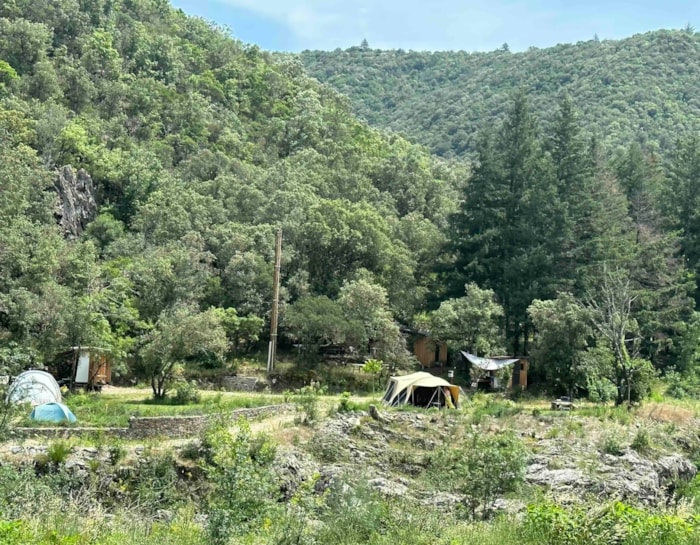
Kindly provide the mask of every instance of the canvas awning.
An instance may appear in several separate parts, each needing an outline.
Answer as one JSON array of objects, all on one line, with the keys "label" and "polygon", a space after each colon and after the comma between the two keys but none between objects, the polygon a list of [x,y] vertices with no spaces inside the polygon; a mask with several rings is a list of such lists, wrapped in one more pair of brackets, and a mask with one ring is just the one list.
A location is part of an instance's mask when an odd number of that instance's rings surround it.
[{"label": "canvas awning", "polygon": [[519,358],[511,359],[495,359],[479,357],[461,350],[461,353],[471,364],[480,369],[488,371],[496,371],[511,365],[519,361]]}]

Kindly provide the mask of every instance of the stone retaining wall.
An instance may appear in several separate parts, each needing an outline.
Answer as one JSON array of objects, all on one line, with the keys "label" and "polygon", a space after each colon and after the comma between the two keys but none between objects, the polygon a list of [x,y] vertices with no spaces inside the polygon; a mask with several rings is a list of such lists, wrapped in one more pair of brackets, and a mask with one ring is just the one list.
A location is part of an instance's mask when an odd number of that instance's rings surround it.
[{"label": "stone retaining wall", "polygon": [[[222,378],[222,387],[228,391],[247,391],[252,392],[257,390],[259,386],[258,385],[261,381],[257,377],[237,376],[227,376]],[[265,386],[263,382],[261,386]]]},{"label": "stone retaining wall", "polygon": [[[104,435],[128,439],[139,439],[161,437],[170,439],[191,437],[199,434],[212,419],[219,418],[221,414],[162,417],[131,417],[128,428],[65,427],[48,428],[44,427],[30,428],[15,428],[10,432],[14,437],[35,438],[40,437],[55,438],[64,438],[89,435]],[[277,405],[238,409],[224,415],[232,421],[236,421],[240,418],[252,419],[281,414],[294,410],[294,404],[283,404]]]}]

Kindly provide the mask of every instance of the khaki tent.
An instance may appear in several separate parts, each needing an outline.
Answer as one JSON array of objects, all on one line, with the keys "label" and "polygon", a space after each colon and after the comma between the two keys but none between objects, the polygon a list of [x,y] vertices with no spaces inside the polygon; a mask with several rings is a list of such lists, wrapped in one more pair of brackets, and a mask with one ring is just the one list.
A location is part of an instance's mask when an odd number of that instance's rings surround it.
[{"label": "khaki tent", "polygon": [[391,377],[383,398],[384,405],[394,406],[410,404],[422,407],[458,407],[460,387],[454,385],[441,378],[432,375],[426,372],[417,372],[409,375]]}]

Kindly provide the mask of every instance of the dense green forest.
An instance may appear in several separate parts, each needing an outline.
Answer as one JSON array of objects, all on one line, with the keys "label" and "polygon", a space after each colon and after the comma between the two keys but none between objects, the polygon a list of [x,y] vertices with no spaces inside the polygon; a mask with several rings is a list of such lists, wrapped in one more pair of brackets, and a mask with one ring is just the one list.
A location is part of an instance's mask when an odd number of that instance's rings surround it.
[{"label": "dense green forest", "polygon": [[[513,55],[505,51],[485,55],[386,53],[360,48],[310,59],[347,59],[344,71],[373,60],[414,59],[412,71],[381,66],[363,78],[370,86],[383,85],[392,74],[424,74],[431,87],[444,89],[426,68],[448,65],[483,60],[490,77],[474,69],[469,84],[499,105],[467,108],[477,123],[450,114],[450,123],[430,123],[449,132],[456,122],[472,143],[472,162],[432,157],[426,149],[355,119],[346,98],[306,74],[298,59],[266,53],[230,38],[224,30],[173,9],[165,0],[13,0],[0,6],[0,357],[5,375],[25,366],[45,364],[68,346],[108,347],[121,370],[150,380],[155,395],[163,398],[180,372],[222,368],[251,349],[265,348],[272,288],[274,236],[283,229],[282,344],[312,346],[340,342],[392,364],[412,365],[399,324],[425,329],[455,349],[534,355],[533,377],[552,390],[582,390],[621,401],[644,396],[654,374],[684,375],[682,391],[694,389],[700,321],[694,315],[698,271],[700,140],[692,135],[670,142],[694,125],[694,113],[667,103],[653,115],[646,105],[647,130],[638,123],[645,93],[680,96],[690,77],[696,38],[691,32],[660,32],[620,42],[591,43]],[[562,94],[559,73],[541,60],[574,69],[581,50],[637,59],[606,84],[620,103],[619,131],[596,135],[590,119],[607,120],[607,95],[573,77]],[[683,62],[684,70],[661,87],[641,79],[660,65],[669,75]],[[425,104],[450,104],[424,86],[411,84]],[[511,72],[516,68],[535,80],[560,82],[529,89]],[[450,87],[467,106],[471,87]],[[634,74],[640,99],[633,98],[627,71]],[[414,118],[431,119],[413,107]],[[681,102],[695,104],[689,90]]]},{"label": "dense green forest", "polygon": [[[353,323],[354,343],[367,343],[370,327],[399,332],[388,317],[409,317],[424,304],[434,278],[430,271],[445,239],[448,215],[454,210],[466,168],[433,159],[427,151],[356,121],[343,97],[307,76],[297,60],[277,62],[254,46],[245,46],[203,20],[189,17],[163,0],[15,0],[0,4],[0,338],[5,363],[46,362],[65,346],[104,345],[134,367],[156,376],[172,363],[195,361],[212,367],[258,341],[271,301],[275,231],[284,232],[283,301],[289,303],[310,295],[327,297],[345,324],[353,313],[367,318],[360,306],[369,292],[379,304],[373,324]],[[341,295],[348,304],[341,310],[336,301]]]},{"label": "dense green forest", "polygon": [[506,48],[489,53],[389,51],[358,47],[330,52],[306,51],[299,55],[310,74],[350,97],[355,113],[375,126],[392,129],[428,146],[435,153],[442,156],[473,156],[477,145],[476,132],[504,116],[509,96],[516,90],[527,90],[537,115],[546,123],[553,122],[559,94],[565,90],[581,109],[581,121],[586,132],[596,134],[606,147],[627,146],[634,141],[651,149],[672,149],[677,137],[696,129],[700,106],[696,90],[700,69],[700,36],[690,27],[683,31],[656,31],[617,41],[596,39],[544,49],[533,48],[525,52],[513,53]]}]

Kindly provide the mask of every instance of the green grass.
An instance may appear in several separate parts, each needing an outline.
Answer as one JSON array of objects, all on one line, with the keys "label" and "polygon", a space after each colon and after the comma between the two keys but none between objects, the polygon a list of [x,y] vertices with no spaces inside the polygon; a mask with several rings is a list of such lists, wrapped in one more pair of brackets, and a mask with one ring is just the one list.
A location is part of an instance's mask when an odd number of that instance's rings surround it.
[{"label": "green grass", "polygon": [[[278,404],[284,402],[283,396],[279,395],[204,392],[199,403],[184,405],[174,405],[170,401],[156,402],[147,393],[139,392],[119,394],[79,394],[67,396],[65,402],[79,420],[70,426],[79,427],[127,427],[131,416],[147,417],[168,416],[185,416],[211,414],[231,411],[236,409]],[[52,423],[44,423],[32,421],[27,416],[16,424],[23,426],[56,426]]]}]

